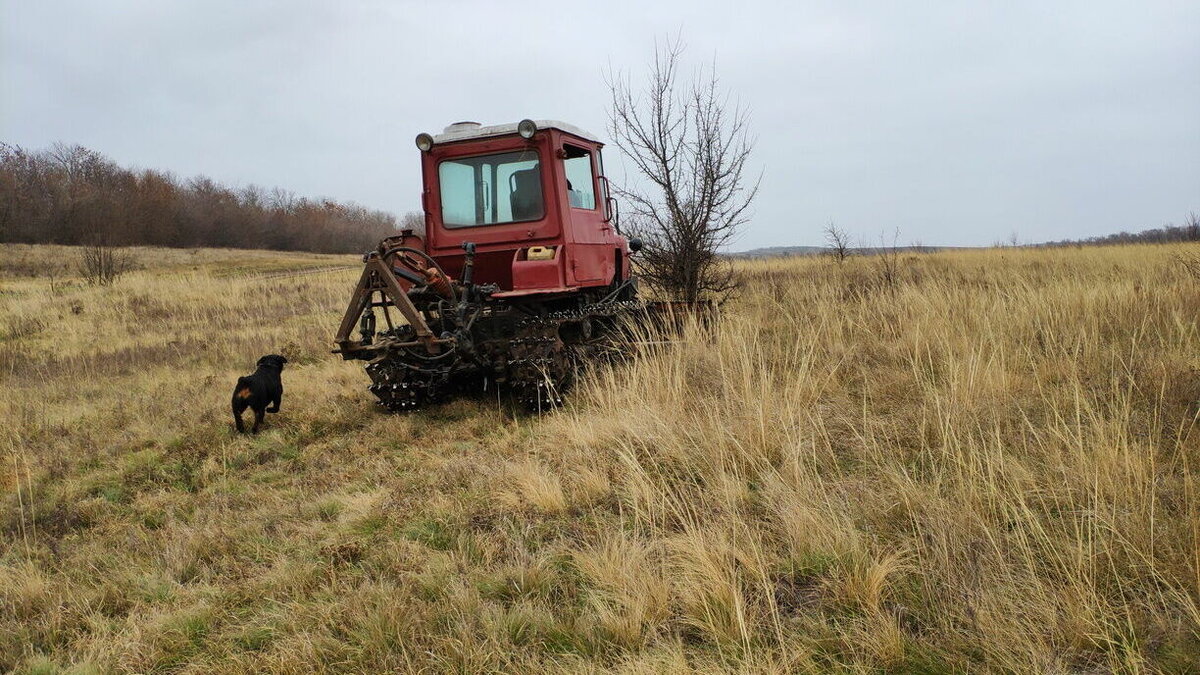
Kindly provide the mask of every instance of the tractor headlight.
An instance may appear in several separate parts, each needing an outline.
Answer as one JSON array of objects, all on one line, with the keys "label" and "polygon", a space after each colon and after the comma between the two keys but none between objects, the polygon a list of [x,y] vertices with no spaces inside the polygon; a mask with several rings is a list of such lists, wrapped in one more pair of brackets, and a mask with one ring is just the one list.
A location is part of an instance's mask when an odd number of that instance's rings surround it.
[{"label": "tractor headlight", "polygon": [[415,142],[418,149],[424,152],[430,151],[433,145],[433,137],[427,133],[421,133],[416,136]]},{"label": "tractor headlight", "polygon": [[525,119],[519,122],[517,126],[517,130],[520,136],[526,139],[531,139],[537,131],[537,125],[533,120]]}]

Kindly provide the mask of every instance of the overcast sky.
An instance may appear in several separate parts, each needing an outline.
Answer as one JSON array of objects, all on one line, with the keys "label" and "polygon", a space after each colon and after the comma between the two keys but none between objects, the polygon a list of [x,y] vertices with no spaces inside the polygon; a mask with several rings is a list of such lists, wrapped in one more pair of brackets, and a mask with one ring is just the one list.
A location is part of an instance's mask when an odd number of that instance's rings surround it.
[{"label": "overcast sky", "polygon": [[[758,144],[752,163],[765,173],[753,220],[734,248],[819,243],[830,219],[866,243],[898,229],[902,242],[981,246],[1016,235],[1024,241],[1080,237],[1179,222],[1200,204],[1200,1],[824,2],[580,2],[220,1],[0,0],[0,140],[38,149],[58,140],[97,149],[121,164],[169,170],[182,177],[203,173],[230,185],[280,186],[305,196],[326,196],[402,213],[419,205],[419,168],[413,136],[462,119],[498,124],[528,117],[562,119],[606,137],[606,68],[629,70],[636,80],[644,71],[656,39],[682,31],[690,63],[716,62],[722,86],[750,108]],[[621,181],[615,147],[609,146],[608,169]]]}]

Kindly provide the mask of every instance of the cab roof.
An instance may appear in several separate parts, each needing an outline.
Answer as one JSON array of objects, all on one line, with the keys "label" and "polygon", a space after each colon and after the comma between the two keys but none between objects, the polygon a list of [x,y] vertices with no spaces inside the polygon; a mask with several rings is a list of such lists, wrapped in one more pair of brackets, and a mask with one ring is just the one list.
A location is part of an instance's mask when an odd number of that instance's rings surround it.
[{"label": "cab roof", "polygon": [[[433,136],[434,143],[438,144],[513,134],[517,134],[518,122],[487,126],[481,126],[476,123],[460,122],[447,127],[444,132]],[[549,129],[553,128],[595,143],[603,143],[596,136],[573,125],[555,120],[533,120],[538,130]]]}]

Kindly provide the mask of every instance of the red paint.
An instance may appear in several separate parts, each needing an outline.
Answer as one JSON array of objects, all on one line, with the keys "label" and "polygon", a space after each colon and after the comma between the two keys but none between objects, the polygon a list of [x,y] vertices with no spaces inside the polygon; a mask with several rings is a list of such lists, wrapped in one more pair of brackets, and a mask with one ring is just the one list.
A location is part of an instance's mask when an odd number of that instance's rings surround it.
[{"label": "red paint", "polygon": [[[628,242],[605,219],[600,160],[601,144],[555,128],[542,128],[529,141],[516,134],[440,143],[422,154],[423,187],[422,202],[425,211],[426,235],[423,247],[452,277],[459,278],[464,258],[462,244],[467,241],[476,243],[474,279],[477,284],[497,284],[505,297],[554,294],[606,286],[629,277]],[[443,226],[438,164],[449,159],[530,150],[538,152],[545,216],[533,221],[450,228]],[[561,156],[565,143],[590,152],[595,208],[571,208],[568,197],[566,170]],[[556,246],[552,260],[527,260],[525,250],[532,246]]]}]

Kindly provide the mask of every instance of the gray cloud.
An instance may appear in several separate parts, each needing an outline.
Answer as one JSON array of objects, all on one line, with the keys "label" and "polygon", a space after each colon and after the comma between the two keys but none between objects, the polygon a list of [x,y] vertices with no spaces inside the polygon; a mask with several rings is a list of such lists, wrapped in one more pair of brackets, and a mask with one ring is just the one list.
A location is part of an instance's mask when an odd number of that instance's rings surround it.
[{"label": "gray cloud", "polygon": [[[210,176],[227,183],[286,187],[300,194],[333,196],[400,213],[415,208],[420,187],[412,136],[463,118],[495,123],[528,117],[565,119],[604,136],[607,67],[641,73],[656,39],[681,30],[694,63],[716,61],[722,84],[752,110],[764,180],[754,222],[738,246],[819,243],[824,222],[833,219],[864,241],[898,229],[902,240],[936,244],[987,244],[1016,232],[1026,241],[1085,236],[1176,221],[1200,203],[1200,5],[1193,2],[1016,2],[931,4],[879,2],[608,2],[115,2],[2,0],[0,21],[0,139],[36,148],[58,140],[83,143],[123,163]],[[607,163],[618,180],[621,164],[611,151]]]}]

